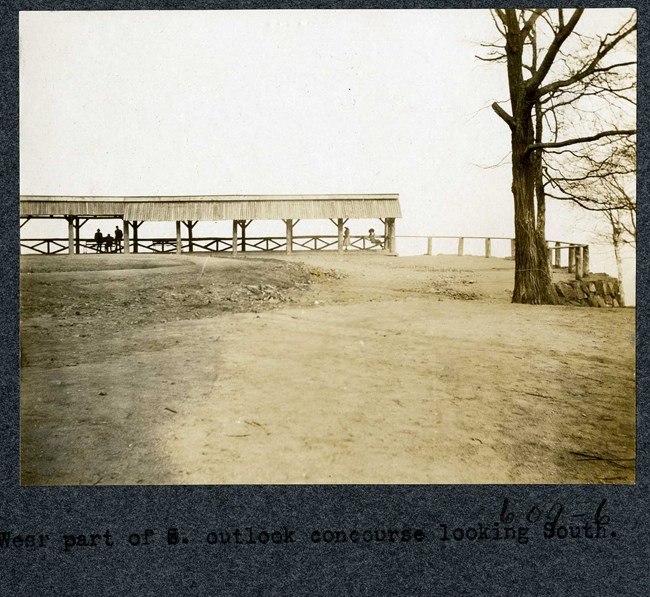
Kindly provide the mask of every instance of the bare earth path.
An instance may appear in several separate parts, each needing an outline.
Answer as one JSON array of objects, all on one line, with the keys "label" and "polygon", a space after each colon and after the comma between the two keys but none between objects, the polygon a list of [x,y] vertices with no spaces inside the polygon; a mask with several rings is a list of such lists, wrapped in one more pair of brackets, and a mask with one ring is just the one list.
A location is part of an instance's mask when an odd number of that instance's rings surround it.
[{"label": "bare earth path", "polygon": [[512,305],[508,302],[514,264],[506,260],[465,257],[392,257],[368,252],[345,255],[311,253],[288,257],[232,259],[200,256],[107,256],[24,258],[22,265],[22,483],[33,484],[328,483],[634,483],[635,412],[634,310]]}]

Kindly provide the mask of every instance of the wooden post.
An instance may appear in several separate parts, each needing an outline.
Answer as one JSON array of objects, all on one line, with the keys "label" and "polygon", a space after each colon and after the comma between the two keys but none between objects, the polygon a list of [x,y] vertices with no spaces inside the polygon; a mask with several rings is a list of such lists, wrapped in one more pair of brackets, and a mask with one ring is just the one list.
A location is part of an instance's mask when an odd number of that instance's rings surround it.
[{"label": "wooden post", "polygon": [[181,254],[182,252],[182,244],[181,225],[181,221],[176,220],[176,254]]},{"label": "wooden post", "polygon": [[139,252],[138,243],[138,231],[140,226],[140,222],[134,220],[132,224],[133,228],[133,250],[134,254]]},{"label": "wooden post", "polygon": [[516,253],[516,243],[515,239],[511,239],[510,242],[511,259],[515,259]]},{"label": "wooden post", "polygon": [[491,257],[491,239],[486,237],[485,242],[485,257],[487,258]]},{"label": "wooden post", "polygon": [[582,248],[582,259],[583,277],[589,276],[590,270],[589,272],[590,267],[589,260],[589,245],[584,245]]},{"label": "wooden post", "polygon": [[549,270],[552,270],[552,264],[553,250],[549,247],[547,247],[547,257]]},{"label": "wooden post", "polygon": [[68,253],[72,256],[74,253],[74,232],[73,217],[67,217],[68,225]]},{"label": "wooden post", "polygon": [[130,240],[129,223],[127,220],[123,220],[123,229],[124,233],[123,238],[123,245],[124,249],[123,250],[124,254],[130,254]]},{"label": "wooden post", "polygon": [[576,251],[574,246],[569,246],[568,251],[568,273],[573,273],[575,269],[575,255]]},{"label": "wooden post", "polygon": [[337,222],[338,238],[337,249],[339,253],[342,253],[343,249],[344,223],[342,218],[338,218]]},{"label": "wooden post", "polygon": [[582,280],[582,253],[579,246],[574,250],[575,262],[575,280]]},{"label": "wooden post", "polygon": [[391,223],[390,244],[390,251],[392,254],[396,254],[397,250],[396,245],[396,221],[395,217],[390,219]]},{"label": "wooden post", "polygon": [[292,254],[293,236],[293,221],[294,220],[290,219],[285,220],[286,228],[286,254]]},{"label": "wooden post", "polygon": [[561,251],[560,244],[559,242],[555,242],[555,250],[554,248],[555,254],[555,265],[556,269],[561,267]]},{"label": "wooden post", "polygon": [[241,232],[241,251],[244,252],[246,251],[246,229],[248,224],[247,224],[246,220],[240,220],[239,223],[240,228]]},{"label": "wooden post", "polygon": [[237,220],[233,220],[232,235],[232,254],[234,258],[237,254],[238,231],[237,229],[238,227],[238,222]]},{"label": "wooden post", "polygon": [[188,236],[188,243],[189,247],[188,249],[191,254],[193,251],[193,232],[194,222],[190,220],[188,220],[186,226],[187,226]]},{"label": "wooden post", "polygon": [[432,256],[432,249],[433,241],[432,237],[428,237],[427,240],[427,254],[428,256]]},{"label": "wooden post", "polygon": [[463,256],[464,250],[464,239],[463,237],[459,237],[458,242],[458,256]]},{"label": "wooden post", "polygon": [[80,253],[80,231],[81,225],[79,222],[79,216],[75,217],[75,226],[74,224],[75,232],[75,253],[78,254]]}]

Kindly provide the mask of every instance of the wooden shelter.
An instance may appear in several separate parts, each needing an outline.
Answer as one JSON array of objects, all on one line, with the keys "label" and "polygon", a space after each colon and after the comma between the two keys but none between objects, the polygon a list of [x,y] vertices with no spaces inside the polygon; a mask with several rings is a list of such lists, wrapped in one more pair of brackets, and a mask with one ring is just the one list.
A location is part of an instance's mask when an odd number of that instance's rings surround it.
[{"label": "wooden shelter", "polygon": [[[299,220],[328,219],[336,225],[338,233],[336,245],[339,251],[343,249],[343,228],[348,219],[380,219],[385,225],[384,244],[389,252],[395,252],[395,219],[401,217],[398,194],[364,194],[360,195],[224,195],[202,196],[47,196],[22,195],[20,201],[21,228],[31,218],[65,218],[68,223],[68,253],[79,253],[81,241],[80,229],[89,219],[122,219],[124,223],[124,252],[128,253],[132,244],[136,253],[138,245],[138,229],[143,222],[176,221],[176,240],[164,241],[174,244],[177,253],[182,252],[181,224],[186,226],[190,252],[193,247],[192,230],[198,221],[232,221],[232,237],[229,248],[234,255],[239,248],[246,249],[246,229],[252,220],[283,220],[286,226],[286,252],[291,253],[294,243],[294,228]],[[266,249],[261,244],[255,247],[262,250],[273,250],[281,246],[277,242],[270,244],[267,238]],[[211,245],[201,246],[208,251]]]}]

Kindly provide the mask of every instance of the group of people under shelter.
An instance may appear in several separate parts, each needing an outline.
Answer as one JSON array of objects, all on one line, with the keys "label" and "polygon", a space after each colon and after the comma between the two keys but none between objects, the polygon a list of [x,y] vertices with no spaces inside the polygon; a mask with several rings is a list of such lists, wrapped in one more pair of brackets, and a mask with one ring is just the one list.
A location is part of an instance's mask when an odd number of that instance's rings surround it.
[{"label": "group of people under shelter", "polygon": [[110,233],[106,236],[103,235],[100,229],[98,228],[94,236],[97,252],[101,253],[102,252],[121,252],[122,250],[123,231],[117,226],[115,228],[115,236],[113,237]]},{"label": "group of people under shelter", "polygon": [[[374,228],[370,228],[367,240],[374,245],[379,245],[381,249],[384,249],[384,243],[376,237]],[[343,242],[343,246],[346,252],[351,245],[350,231],[348,227],[344,228]]]},{"label": "group of people under shelter", "polygon": [[[99,253],[104,252],[122,252],[123,231],[116,225],[114,238],[110,233],[104,237],[99,227],[94,236],[96,248]],[[367,240],[374,245],[384,249],[384,243],[376,237],[375,230],[371,228],[368,235]],[[344,228],[343,244],[344,250],[348,250],[351,245],[350,231],[348,227]]]}]

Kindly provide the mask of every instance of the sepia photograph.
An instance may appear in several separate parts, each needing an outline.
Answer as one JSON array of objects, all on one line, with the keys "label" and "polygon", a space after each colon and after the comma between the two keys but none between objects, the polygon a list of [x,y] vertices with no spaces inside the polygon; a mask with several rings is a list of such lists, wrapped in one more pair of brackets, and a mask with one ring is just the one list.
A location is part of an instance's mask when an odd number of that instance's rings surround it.
[{"label": "sepia photograph", "polygon": [[19,20],[20,136],[20,484],[26,486],[166,485],[634,484],[636,465],[636,177],[637,23],[634,9],[499,9],[489,10],[21,11]]}]

